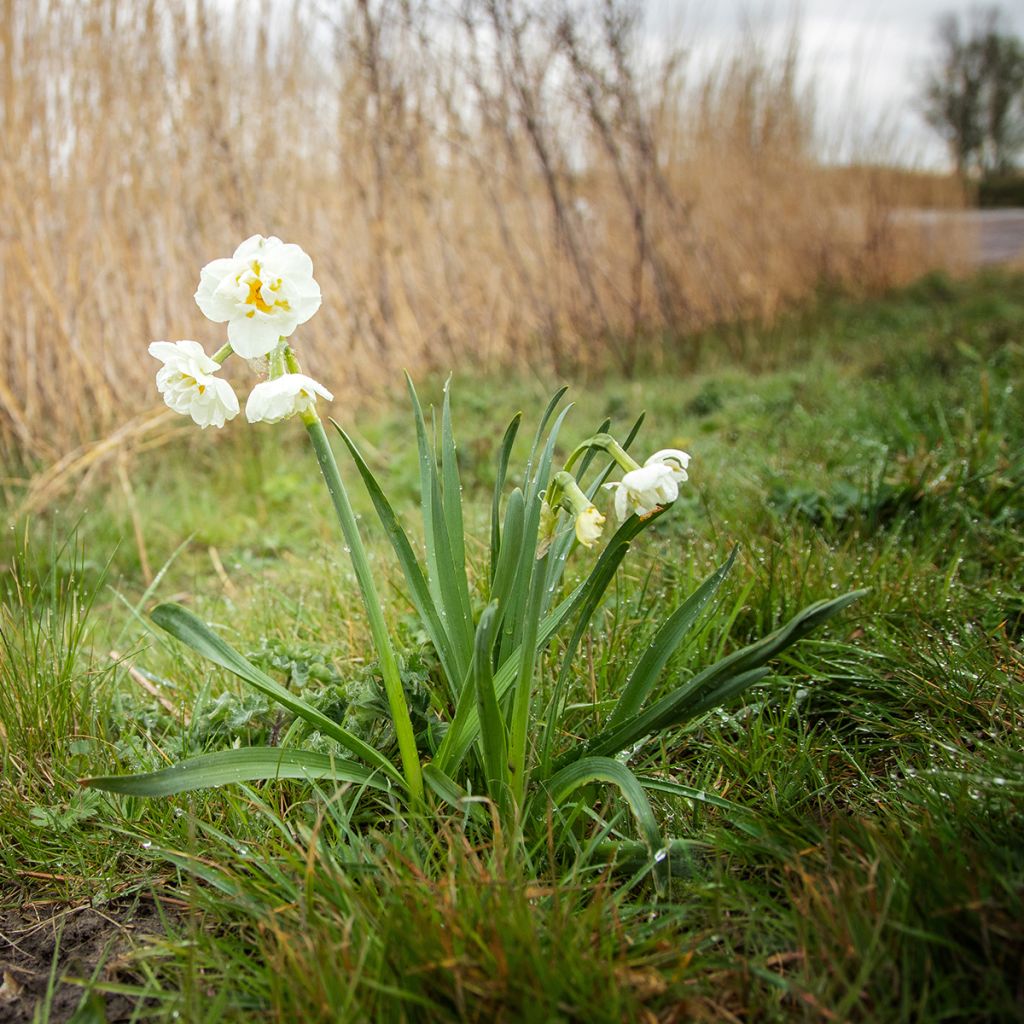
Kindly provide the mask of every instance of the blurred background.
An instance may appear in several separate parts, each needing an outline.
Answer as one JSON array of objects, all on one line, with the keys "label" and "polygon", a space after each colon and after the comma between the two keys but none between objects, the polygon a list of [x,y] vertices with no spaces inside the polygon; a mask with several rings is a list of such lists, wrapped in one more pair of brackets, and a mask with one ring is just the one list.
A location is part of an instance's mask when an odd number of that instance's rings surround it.
[{"label": "blurred background", "polygon": [[938,266],[956,273],[985,258],[974,217],[955,213],[986,198],[1013,204],[1021,93],[1020,13],[921,0],[853,5],[820,0],[799,7],[647,0],[0,0],[0,458],[9,467],[59,466],[144,441],[174,419],[158,402],[146,345],[155,338],[221,344],[224,326],[206,323],[192,300],[200,267],[256,232],[298,242],[311,254],[325,298],[321,313],[299,333],[305,368],[349,402],[395,388],[400,372],[516,370],[560,376],[686,370],[686,339],[717,323],[766,323],[825,289],[874,294]]}]

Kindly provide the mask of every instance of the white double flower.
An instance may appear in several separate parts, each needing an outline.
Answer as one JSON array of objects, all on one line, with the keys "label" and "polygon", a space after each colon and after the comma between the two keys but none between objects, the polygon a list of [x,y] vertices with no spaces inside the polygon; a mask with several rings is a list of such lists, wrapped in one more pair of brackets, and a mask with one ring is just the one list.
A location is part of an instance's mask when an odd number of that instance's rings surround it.
[{"label": "white double flower", "polygon": [[202,268],[200,284],[195,294],[196,301],[204,315],[214,322],[228,322],[228,341],[236,353],[247,359],[265,356],[275,348],[280,338],[286,338],[316,313],[321,304],[321,290],[314,278],[311,258],[298,245],[283,243],[279,238],[254,235],[238,246],[232,257],[213,260]]},{"label": "white double flower", "polygon": [[229,343],[212,359],[196,341],[153,342],[148,351],[165,365],[157,372],[157,386],[169,408],[191,417],[200,427],[221,426],[239,413],[239,402],[229,383],[215,376],[220,364],[232,351],[249,360],[260,360],[264,369],[270,368],[271,379],[256,385],[245,404],[248,421],[273,423],[314,408],[318,395],[330,401],[333,395],[315,380],[300,373],[284,373],[286,364],[297,371],[299,366],[283,340],[292,335],[298,326],[311,318],[322,302],[309,256],[297,244],[285,244],[279,238],[254,235],[238,246],[231,258],[215,260],[203,267],[195,298],[203,313],[215,322],[227,322]]},{"label": "white double flower", "polygon": [[642,518],[650,515],[659,508],[674,502],[678,496],[679,484],[688,479],[687,469],[690,459],[688,453],[675,449],[663,449],[648,458],[644,465],[626,473],[619,482],[605,484],[606,488],[615,490],[614,504],[617,517],[623,523],[632,513]]},{"label": "white double flower", "polygon": [[256,384],[246,403],[246,418],[251,423],[261,422],[274,423],[293,415],[307,411],[315,405],[317,394],[329,401],[333,399],[333,395],[325,387],[306,375],[291,373]]},{"label": "white double flower", "polygon": [[190,416],[194,422],[204,429],[209,426],[221,427],[239,413],[239,402],[229,383],[213,374],[221,367],[216,361],[208,356],[198,342],[186,340],[176,342],[158,341],[149,345],[149,353],[165,364],[156,374],[157,387],[167,405],[177,413]]}]

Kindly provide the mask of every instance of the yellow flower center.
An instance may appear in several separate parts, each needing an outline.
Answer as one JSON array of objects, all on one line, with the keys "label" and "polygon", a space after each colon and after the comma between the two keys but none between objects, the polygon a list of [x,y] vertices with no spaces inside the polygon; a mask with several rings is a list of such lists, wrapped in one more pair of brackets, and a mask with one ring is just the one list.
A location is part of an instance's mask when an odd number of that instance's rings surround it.
[{"label": "yellow flower center", "polygon": [[[244,301],[245,305],[255,307],[246,313],[247,317],[252,318],[256,311],[269,314],[278,309],[289,311],[290,306],[287,300],[275,299],[272,305],[267,303],[262,295],[263,283],[261,277],[262,269],[259,261],[253,261],[250,265],[253,276],[246,283],[249,289],[248,295]],[[269,288],[273,292],[279,291],[282,285],[281,278],[269,284]]]}]

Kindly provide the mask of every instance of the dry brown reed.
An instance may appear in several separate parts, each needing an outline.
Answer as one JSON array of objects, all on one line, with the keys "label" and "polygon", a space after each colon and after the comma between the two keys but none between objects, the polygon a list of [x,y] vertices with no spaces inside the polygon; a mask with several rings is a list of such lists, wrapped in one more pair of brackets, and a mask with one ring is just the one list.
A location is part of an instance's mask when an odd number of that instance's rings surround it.
[{"label": "dry brown reed", "polygon": [[918,273],[927,257],[908,233],[894,231],[890,209],[905,199],[880,175],[831,174],[816,161],[810,101],[795,85],[795,50],[770,57],[749,46],[694,81],[678,53],[655,61],[641,42],[635,5],[621,0],[454,0],[448,5],[418,0],[0,0],[0,456],[46,463],[147,417],[155,398],[148,341],[189,337],[219,345],[223,327],[204,323],[192,301],[199,266],[257,232],[297,241],[313,256],[325,296],[323,311],[302,332],[305,363],[340,393],[371,393],[403,367],[422,370],[533,364],[565,373],[594,364],[630,370],[659,352],[653,338],[731,319],[770,317],[825,281],[867,291]]}]

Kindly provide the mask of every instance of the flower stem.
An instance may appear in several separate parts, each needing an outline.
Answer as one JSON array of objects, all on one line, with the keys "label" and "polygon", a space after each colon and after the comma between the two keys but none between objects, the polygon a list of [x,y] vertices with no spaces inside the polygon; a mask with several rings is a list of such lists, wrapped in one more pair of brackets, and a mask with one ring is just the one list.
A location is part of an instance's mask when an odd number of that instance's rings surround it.
[{"label": "flower stem", "polygon": [[640,468],[640,464],[628,454],[622,446],[612,437],[605,433],[594,435],[582,442],[575,448],[566,461],[564,469],[569,470],[578,458],[591,448],[595,448],[606,451],[619,465],[624,471],[629,472]]},{"label": "flower stem", "polygon": [[217,363],[222,365],[233,352],[233,350],[230,343],[226,343],[210,357]]},{"label": "flower stem", "polygon": [[377,653],[402,761],[403,772],[413,803],[420,804],[423,799],[422,774],[410,715],[397,663],[366,554],[336,460],[321,422],[313,408],[301,414],[312,443],[338,518],[358,581]]}]

